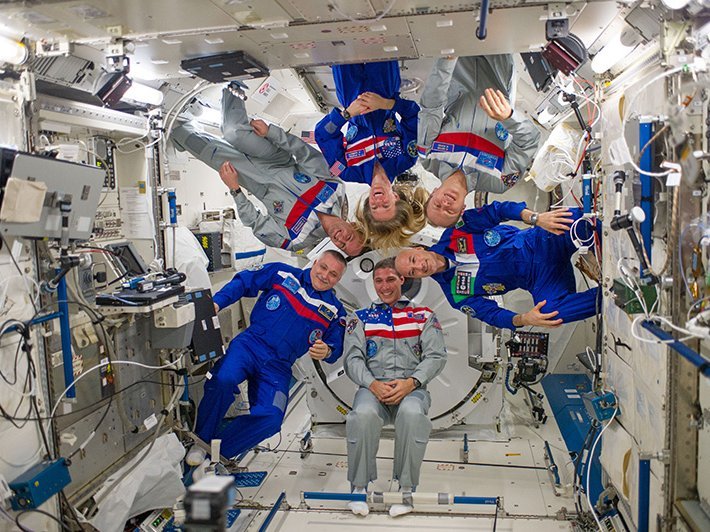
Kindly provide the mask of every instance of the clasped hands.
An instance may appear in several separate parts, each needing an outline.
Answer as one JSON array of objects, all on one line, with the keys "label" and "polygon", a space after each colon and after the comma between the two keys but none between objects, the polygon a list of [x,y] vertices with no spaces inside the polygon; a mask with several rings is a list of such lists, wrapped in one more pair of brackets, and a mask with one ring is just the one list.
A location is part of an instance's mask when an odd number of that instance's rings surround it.
[{"label": "clasped hands", "polygon": [[371,383],[369,389],[382,404],[389,405],[397,405],[410,393],[416,388],[412,377],[405,379],[396,379],[389,381],[380,381],[376,380]]}]

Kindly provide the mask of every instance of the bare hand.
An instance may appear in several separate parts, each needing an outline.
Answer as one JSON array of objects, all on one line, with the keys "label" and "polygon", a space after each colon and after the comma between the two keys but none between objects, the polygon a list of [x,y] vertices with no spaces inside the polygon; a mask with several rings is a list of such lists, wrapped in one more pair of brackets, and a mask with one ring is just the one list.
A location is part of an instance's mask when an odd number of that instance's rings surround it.
[{"label": "bare hand", "polygon": [[266,137],[269,129],[269,125],[262,120],[258,119],[250,120],[250,124],[253,129],[255,134],[261,137]]},{"label": "bare hand", "polygon": [[215,314],[218,314],[220,310],[219,305],[218,307],[217,303],[213,303],[214,307]]},{"label": "bare hand", "polygon": [[365,104],[370,110],[374,110],[379,109],[388,110],[392,109],[395,103],[395,100],[382,97],[378,94],[371,92],[365,92],[358,96],[357,100]]},{"label": "bare hand", "polygon": [[397,405],[410,393],[415,389],[413,379],[409,378],[405,379],[396,379],[386,383],[390,389],[388,393],[383,398],[382,402],[387,405]]},{"label": "bare hand", "polygon": [[220,177],[225,185],[231,190],[235,190],[239,189],[238,173],[234,167],[229,161],[225,161],[220,167],[219,172]]},{"label": "bare hand", "polygon": [[536,326],[554,328],[559,326],[563,323],[563,319],[552,319],[560,313],[557,310],[549,313],[543,313],[539,310],[548,302],[544,300],[535,305],[535,307],[529,311],[521,315],[521,322],[522,326]]},{"label": "bare hand", "polygon": [[358,97],[358,99],[354,100],[346,109],[348,113],[352,116],[356,116],[368,113],[373,110],[373,109],[368,106]]},{"label": "bare hand", "polygon": [[375,396],[380,402],[384,402],[384,398],[386,394],[391,390],[390,386],[386,383],[382,381],[375,380],[370,384],[369,389]]},{"label": "bare hand", "polygon": [[494,90],[490,88],[485,90],[479,101],[481,106],[488,116],[493,119],[499,121],[505,120],[511,117],[513,110],[503,93],[499,90]]},{"label": "bare hand", "polygon": [[550,211],[541,213],[538,216],[537,226],[538,226],[547,231],[556,235],[560,235],[569,230],[573,221],[572,219],[573,213],[565,209],[555,209]]},{"label": "bare hand", "polygon": [[310,347],[308,352],[311,358],[315,360],[321,360],[325,359],[328,355],[330,350],[329,346],[321,340],[316,340],[316,342]]}]

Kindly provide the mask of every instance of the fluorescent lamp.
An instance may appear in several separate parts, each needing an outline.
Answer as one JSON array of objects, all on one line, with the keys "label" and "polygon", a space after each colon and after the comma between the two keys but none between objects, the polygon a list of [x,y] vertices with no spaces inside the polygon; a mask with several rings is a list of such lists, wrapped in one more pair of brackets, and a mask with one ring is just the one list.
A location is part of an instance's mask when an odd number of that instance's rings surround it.
[{"label": "fluorescent lamp", "polygon": [[143,84],[134,81],[130,87],[123,95],[122,100],[131,100],[149,105],[158,106],[162,104],[164,96],[162,92],[158,90]]},{"label": "fluorescent lamp", "polygon": [[690,0],[662,0],[662,2],[667,8],[675,10],[676,9],[681,9],[685,7],[689,4]]},{"label": "fluorescent lamp", "polygon": [[22,65],[27,59],[28,55],[28,51],[25,45],[22,43],[0,35],[0,63],[10,63],[16,65]]},{"label": "fluorescent lamp", "polygon": [[[591,65],[592,71],[598,74],[605,72],[629,55],[636,45],[635,39],[631,39],[628,37],[634,37],[626,32],[615,33],[609,42],[602,47],[592,60]],[[633,44],[624,44],[628,42]]]}]

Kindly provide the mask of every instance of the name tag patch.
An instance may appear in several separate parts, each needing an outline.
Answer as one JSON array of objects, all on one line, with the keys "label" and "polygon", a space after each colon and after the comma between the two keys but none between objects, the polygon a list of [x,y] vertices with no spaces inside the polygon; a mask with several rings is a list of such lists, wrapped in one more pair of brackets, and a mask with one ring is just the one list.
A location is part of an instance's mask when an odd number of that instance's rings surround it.
[{"label": "name tag patch", "polygon": [[320,305],[318,309],[318,313],[324,317],[329,321],[332,321],[335,317],[335,312],[334,312],[326,306],[324,305]]}]

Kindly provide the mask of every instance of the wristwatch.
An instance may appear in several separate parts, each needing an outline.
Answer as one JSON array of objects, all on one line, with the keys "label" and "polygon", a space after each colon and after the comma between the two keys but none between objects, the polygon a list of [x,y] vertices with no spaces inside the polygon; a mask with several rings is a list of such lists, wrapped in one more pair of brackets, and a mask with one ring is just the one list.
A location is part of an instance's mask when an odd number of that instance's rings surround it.
[{"label": "wristwatch", "polygon": [[414,388],[417,389],[421,388],[422,384],[421,383],[417,378],[411,377],[409,377],[413,380],[414,384]]},{"label": "wristwatch", "polygon": [[236,198],[241,192],[241,189],[239,188],[235,189],[230,189],[229,192],[232,196]]},{"label": "wristwatch", "polygon": [[528,222],[525,222],[529,225],[532,226],[536,226],[538,222],[539,217],[539,213],[535,212],[533,212]]},{"label": "wristwatch", "polygon": [[351,114],[346,110],[348,109],[343,109],[341,112],[342,117],[347,121],[349,121],[351,117]]}]

